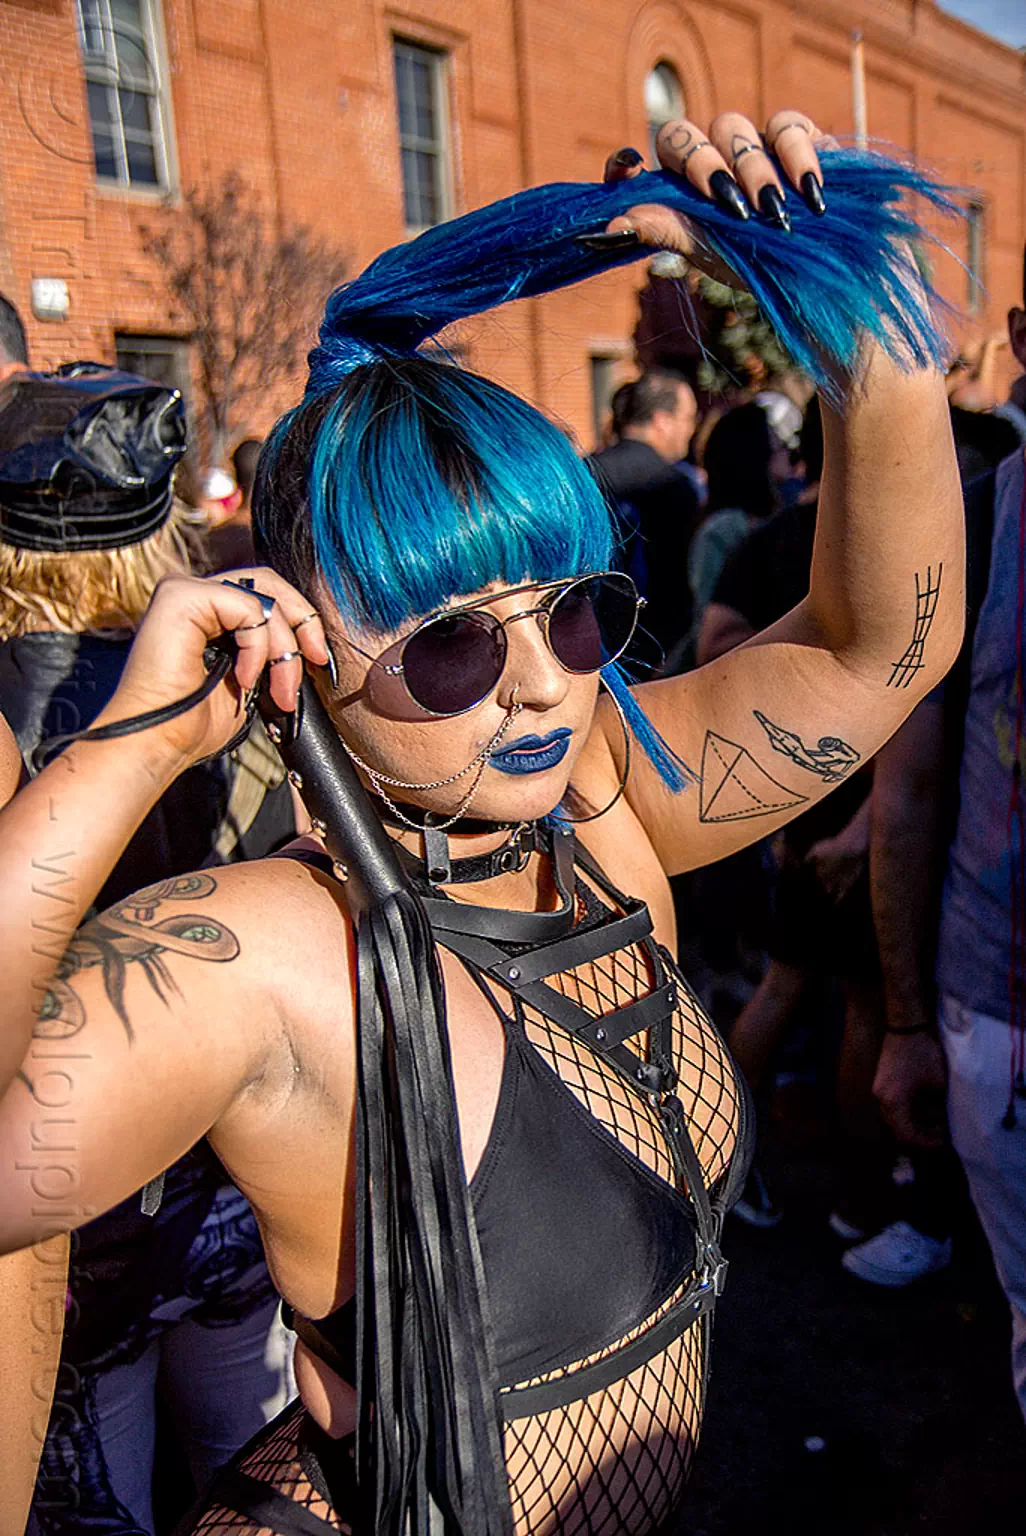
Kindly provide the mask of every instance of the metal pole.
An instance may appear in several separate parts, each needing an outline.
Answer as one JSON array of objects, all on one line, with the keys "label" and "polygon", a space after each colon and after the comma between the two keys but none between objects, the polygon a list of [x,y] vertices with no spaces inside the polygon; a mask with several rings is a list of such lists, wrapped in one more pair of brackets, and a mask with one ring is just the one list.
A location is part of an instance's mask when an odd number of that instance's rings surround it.
[{"label": "metal pole", "polygon": [[852,34],[852,48],[851,61],[853,121],[856,145],[860,149],[866,149],[868,144],[864,48],[861,30],[855,30]]}]

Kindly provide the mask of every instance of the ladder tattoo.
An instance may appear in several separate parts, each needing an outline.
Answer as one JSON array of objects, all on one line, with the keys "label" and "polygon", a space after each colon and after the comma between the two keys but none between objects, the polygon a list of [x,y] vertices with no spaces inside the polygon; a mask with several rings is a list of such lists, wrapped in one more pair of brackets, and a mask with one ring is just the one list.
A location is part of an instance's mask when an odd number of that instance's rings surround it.
[{"label": "ladder tattoo", "polygon": [[915,573],[916,597],[916,613],[912,640],[900,660],[895,662],[887,686],[907,688],[918,670],[922,669],[925,644],[934,619],[940,590],[943,567],[941,562],[936,568],[926,567],[925,579],[920,571]]}]

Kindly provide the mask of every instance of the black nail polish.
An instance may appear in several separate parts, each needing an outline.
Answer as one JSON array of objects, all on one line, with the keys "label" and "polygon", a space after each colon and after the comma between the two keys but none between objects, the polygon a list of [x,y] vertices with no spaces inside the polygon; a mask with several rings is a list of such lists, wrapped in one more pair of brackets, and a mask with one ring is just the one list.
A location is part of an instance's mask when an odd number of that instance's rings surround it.
[{"label": "black nail polish", "polygon": [[586,249],[606,254],[610,254],[639,248],[642,242],[634,231],[624,231],[577,235],[574,243]]},{"label": "black nail polish", "polygon": [[785,206],[783,197],[777,187],[771,183],[762,187],[758,196],[758,206],[761,213],[764,217],[785,232],[791,232],[791,221]]},{"label": "black nail polish", "polygon": [[800,178],[800,189],[807,204],[816,215],[823,215],[826,211],[826,206],[822,191],[821,186],[814,172],[808,171]]},{"label": "black nail polish", "polygon": [[627,146],[617,151],[613,157],[614,163],[621,167],[631,169],[643,163],[643,157],[635,148]]},{"label": "black nail polish", "polygon": [[337,663],[333,653],[330,647],[326,646],[327,658],[326,667],[333,689],[338,690],[338,674]]},{"label": "black nail polish", "polygon": [[747,220],[750,216],[749,209],[739,185],[728,171],[720,169],[711,175],[709,185],[714,198],[720,205],[740,219]]}]

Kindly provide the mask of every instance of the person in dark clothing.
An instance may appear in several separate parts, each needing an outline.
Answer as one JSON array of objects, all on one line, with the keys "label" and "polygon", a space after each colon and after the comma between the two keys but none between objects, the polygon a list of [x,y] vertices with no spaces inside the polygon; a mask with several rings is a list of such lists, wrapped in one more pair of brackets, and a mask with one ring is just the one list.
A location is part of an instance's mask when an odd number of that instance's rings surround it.
[{"label": "person in dark clothing", "polygon": [[626,537],[621,562],[648,601],[643,622],[666,656],[687,633],[691,623],[691,601],[687,575],[687,553],[700,516],[695,488],[678,466],[688,452],[697,421],[697,404],[693,390],[682,376],[667,372],[650,371],[618,390],[614,402],[613,429],[618,440],[590,460],[602,489],[621,517]]},{"label": "person in dark clothing", "polygon": [[[68,1529],[68,1467],[75,1469],[75,1527],[107,1536],[153,1531],[151,1499],[158,1370],[187,1462],[199,1483],[263,1422],[262,1403],[284,1393],[283,1371],[264,1364],[270,1338],[285,1352],[274,1318],[275,1300],[252,1210],[208,1149],[200,1145],[174,1163],[164,1175],[164,1199],[156,1213],[135,1193],[75,1234],[70,1271],[69,1303],[54,1407],[42,1452],[30,1526],[32,1536],[59,1536]],[[51,375],[20,371],[0,389],[0,706],[28,763],[40,742],[88,726],[114,695],[122,677],[135,630],[161,577],[190,573],[189,555],[173,505],[172,471],[184,448],[184,417],[178,393],[96,364],[71,364]],[[269,851],[293,835],[291,801],[280,764],[266,741],[256,749],[191,768],[150,810],[95,899],[101,908],[146,885],[152,893],[190,887],[185,871]]]},{"label": "person in dark clothing", "polygon": [[[754,996],[741,1012],[730,1035],[731,1046],[757,1098],[767,1088],[774,1057],[812,977],[833,976],[844,982],[846,1016],[838,1088],[847,1171],[830,1226],[846,1240],[859,1239],[876,1220],[892,1152],[882,1135],[870,1090],[882,1026],[879,968],[869,897],[868,864],[870,770],[854,761],[840,763],[835,773],[845,780],[829,798],[797,818],[777,837],[774,911],[767,939],[769,965]],[[819,402],[812,400],[803,426],[799,450],[807,485],[796,504],[776,514],[752,532],[727,560],[706,614],[699,642],[699,660],[708,661],[768,628],[803,601],[809,589],[823,451]],[[737,1213],[756,1225],[773,1225],[779,1217],[755,1169]],[[938,1259],[945,1262],[951,1249],[940,1247]],[[792,744],[781,742],[773,746],[782,753]]]}]

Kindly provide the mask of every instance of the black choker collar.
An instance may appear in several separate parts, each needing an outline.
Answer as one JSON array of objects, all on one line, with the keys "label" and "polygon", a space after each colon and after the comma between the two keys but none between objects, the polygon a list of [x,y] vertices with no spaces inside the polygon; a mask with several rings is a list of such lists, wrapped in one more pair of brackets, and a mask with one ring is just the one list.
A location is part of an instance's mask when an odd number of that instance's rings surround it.
[{"label": "black choker collar", "polygon": [[[419,858],[403,846],[399,847],[400,858],[412,878],[426,883],[430,886],[441,886],[489,880],[503,874],[523,870],[531,853],[545,846],[544,835],[535,822],[514,824],[509,837],[497,848],[485,853],[462,858],[450,858],[448,834],[428,824],[422,828],[423,858]],[[488,828],[489,824],[481,823],[481,828]]]}]

